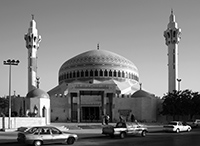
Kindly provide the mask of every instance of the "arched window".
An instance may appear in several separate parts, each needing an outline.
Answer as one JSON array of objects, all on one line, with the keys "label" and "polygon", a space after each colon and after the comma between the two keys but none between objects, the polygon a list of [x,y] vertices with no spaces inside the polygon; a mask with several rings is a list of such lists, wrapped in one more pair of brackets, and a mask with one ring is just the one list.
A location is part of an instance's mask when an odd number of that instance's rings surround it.
[{"label": "arched window", "polygon": [[31,36],[28,36],[29,42],[31,42]]},{"label": "arched window", "polygon": [[176,31],[173,31],[173,37],[176,37]]},{"label": "arched window", "polygon": [[104,71],[100,70],[100,76],[103,76],[103,72]]},{"label": "arched window", "polygon": [[170,29],[170,34],[172,39],[173,32],[172,29]]},{"label": "arched window", "polygon": [[90,76],[93,77],[93,72],[94,71],[90,70]]},{"label": "arched window", "polygon": [[82,69],[81,73],[81,77],[84,77],[84,71]]},{"label": "arched window", "polygon": [[168,38],[170,38],[170,34],[171,33],[167,32]]},{"label": "arched window", "polygon": [[108,76],[108,71],[106,69],[104,72],[104,76]]},{"label": "arched window", "polygon": [[135,75],[133,75],[134,79],[137,81],[139,81],[139,78]]},{"label": "arched window", "polygon": [[69,78],[69,74],[67,72],[66,76],[67,80]]},{"label": "arched window", "polygon": [[109,72],[109,76],[112,77],[112,71],[110,70]]},{"label": "arched window", "polygon": [[75,75],[79,78],[80,77],[80,73],[81,72],[77,71],[77,75]]},{"label": "arched window", "polygon": [[36,35],[34,38],[34,42],[36,42]]},{"label": "arched window", "polygon": [[98,72],[99,71],[95,70],[95,76],[98,76]]},{"label": "arched window", "polygon": [[85,76],[88,77],[88,70],[85,71]]},{"label": "arched window", "polygon": [[116,70],[114,70],[114,77],[118,76],[117,75]]},{"label": "arched window", "polygon": [[72,78],[72,74],[71,71],[69,75],[70,77],[68,78]]},{"label": "arched window", "polygon": [[76,74],[74,70],[73,72],[73,78],[77,77],[76,76]]},{"label": "arched window", "polygon": [[124,71],[122,71],[122,72],[122,76],[124,79],[125,75]]},{"label": "arched window", "polygon": [[122,72],[118,71],[118,77],[121,77],[121,73]]}]

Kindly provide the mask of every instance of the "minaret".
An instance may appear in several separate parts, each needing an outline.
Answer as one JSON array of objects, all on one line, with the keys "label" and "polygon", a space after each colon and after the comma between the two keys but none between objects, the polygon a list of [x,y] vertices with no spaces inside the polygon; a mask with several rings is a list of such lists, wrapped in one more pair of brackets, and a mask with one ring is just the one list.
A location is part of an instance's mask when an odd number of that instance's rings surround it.
[{"label": "minaret", "polygon": [[169,21],[166,32],[165,30],[164,32],[165,42],[168,47],[168,92],[173,92],[173,90],[177,90],[178,82],[177,84],[178,74],[178,44],[180,40],[181,29],[178,28],[178,24],[175,21],[175,15],[173,14],[173,10],[171,10],[171,14],[169,18]]},{"label": "minaret", "polygon": [[32,19],[30,23],[30,27],[28,28],[28,32],[29,33],[25,34],[24,38],[26,42],[26,47],[28,50],[28,92],[29,92],[34,89],[37,88],[37,51],[39,47],[39,44],[41,40],[41,36],[39,34],[38,36],[38,31],[36,27],[36,23],[34,19],[34,15],[32,15]]}]

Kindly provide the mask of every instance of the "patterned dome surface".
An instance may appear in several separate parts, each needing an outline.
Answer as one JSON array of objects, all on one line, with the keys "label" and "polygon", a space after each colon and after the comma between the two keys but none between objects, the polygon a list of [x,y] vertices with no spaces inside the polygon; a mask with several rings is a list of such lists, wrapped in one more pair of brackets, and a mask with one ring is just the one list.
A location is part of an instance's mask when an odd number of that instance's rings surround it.
[{"label": "patterned dome surface", "polygon": [[115,53],[109,51],[103,50],[92,50],[85,52],[76,56],[72,58],[67,61],[61,66],[60,71],[64,70],[63,69],[76,67],[88,65],[86,64],[94,64],[98,65],[109,64],[113,65],[122,66],[126,67],[137,72],[138,71],[136,67],[132,62],[125,58]]}]

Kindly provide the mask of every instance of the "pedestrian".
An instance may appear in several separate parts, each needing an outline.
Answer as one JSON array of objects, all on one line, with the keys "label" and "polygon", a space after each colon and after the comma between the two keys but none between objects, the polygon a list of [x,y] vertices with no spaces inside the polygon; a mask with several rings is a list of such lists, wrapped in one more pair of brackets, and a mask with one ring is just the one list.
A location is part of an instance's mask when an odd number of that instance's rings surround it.
[{"label": "pedestrian", "polygon": [[105,123],[107,126],[110,118],[109,115],[106,115],[105,118]]},{"label": "pedestrian", "polygon": [[120,122],[123,122],[123,118],[121,114],[119,117]]},{"label": "pedestrian", "polygon": [[132,113],[131,116],[131,122],[135,122],[135,117]]}]

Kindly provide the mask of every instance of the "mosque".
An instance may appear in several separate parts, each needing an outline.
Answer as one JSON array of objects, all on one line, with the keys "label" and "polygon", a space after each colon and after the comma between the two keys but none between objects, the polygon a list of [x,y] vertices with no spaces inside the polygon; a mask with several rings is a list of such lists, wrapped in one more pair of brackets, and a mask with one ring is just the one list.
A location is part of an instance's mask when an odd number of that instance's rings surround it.
[{"label": "mosque", "polygon": [[[104,115],[109,115],[111,123],[118,121],[120,116],[123,116],[126,120],[130,120],[130,116],[132,113],[137,121],[143,121],[152,122],[158,120],[158,107],[161,102],[161,100],[153,94],[142,89],[142,85],[139,80],[139,72],[135,64],[126,58],[113,52],[106,50],[101,50],[99,44],[97,46],[94,50],[89,50],[85,52],[81,52],[72,58],[65,61],[61,66],[58,73],[58,85],[49,91],[47,93],[39,88],[38,83],[39,81],[37,75],[37,52],[41,38],[38,34],[34,17],[32,18],[28,32],[25,36],[26,44],[28,51],[28,93],[23,108],[24,114],[27,110],[33,112],[36,106],[38,110],[37,115],[42,117],[47,116],[49,121],[54,122],[101,122]],[[168,61],[169,75],[170,91],[176,89],[177,69],[177,60],[179,36],[180,32],[175,21],[175,17],[172,10],[170,17],[168,27],[164,34],[168,48]]]},{"label": "mosque", "polygon": [[139,76],[138,70],[136,66],[129,60],[119,55],[109,51],[105,50],[100,50],[98,44],[97,49],[84,52],[68,60],[61,65],[58,75],[58,85],[47,93],[50,95],[51,105],[51,120],[53,121],[57,120],[62,121],[83,122],[95,121],[97,122],[101,121],[102,115],[109,115],[111,121],[117,121],[120,115],[125,116],[127,119],[132,113],[137,118],[141,120],[156,120],[156,115],[154,110],[156,110],[156,103],[157,101],[155,96],[140,89]]}]

